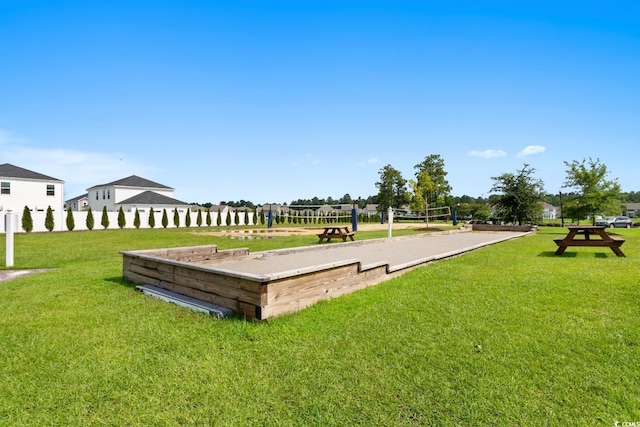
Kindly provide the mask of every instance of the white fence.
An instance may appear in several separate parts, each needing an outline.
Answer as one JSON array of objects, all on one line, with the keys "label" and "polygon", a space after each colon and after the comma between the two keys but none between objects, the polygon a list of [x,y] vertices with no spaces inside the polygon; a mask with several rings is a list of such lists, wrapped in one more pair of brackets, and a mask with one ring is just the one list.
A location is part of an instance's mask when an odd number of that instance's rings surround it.
[{"label": "white fence", "polygon": [[[41,232],[48,231],[45,226],[46,212],[36,211],[31,213],[33,228],[32,232]],[[86,222],[88,211],[72,211],[75,226],[73,231],[88,230]],[[186,215],[190,215],[191,224],[190,228],[198,228],[197,221],[198,212],[189,211],[179,212],[179,227],[182,228],[186,227]],[[60,214],[54,214],[54,226],[52,231],[69,231],[66,223],[67,215],[66,210],[60,219]],[[247,223],[244,222],[245,216],[244,212],[238,212],[238,224],[235,223],[235,212],[231,211],[231,225],[253,225],[253,212],[248,214]],[[119,213],[117,212],[107,212],[107,216],[109,221],[108,229],[118,229],[118,217]],[[124,212],[125,224],[124,228],[131,229],[136,228],[134,225],[135,216],[135,212]],[[93,230],[101,230],[105,228],[102,225],[102,211],[98,212],[92,212],[94,223]],[[154,214],[155,226],[152,228],[159,229],[164,228],[162,224],[163,212],[155,209]],[[149,212],[145,211],[144,213],[140,213],[140,228],[151,228],[149,225]],[[174,224],[174,211],[167,209],[167,217],[168,221],[167,228],[176,228]],[[217,226],[218,212],[210,212],[211,222],[211,226]],[[25,232],[22,228],[22,214],[20,211],[16,232]],[[203,228],[207,226],[207,214],[203,209],[201,212]],[[226,220],[227,216],[226,211],[220,214],[221,220],[220,222],[221,226],[226,226]],[[0,220],[0,232],[5,233],[5,225],[4,214]]]}]

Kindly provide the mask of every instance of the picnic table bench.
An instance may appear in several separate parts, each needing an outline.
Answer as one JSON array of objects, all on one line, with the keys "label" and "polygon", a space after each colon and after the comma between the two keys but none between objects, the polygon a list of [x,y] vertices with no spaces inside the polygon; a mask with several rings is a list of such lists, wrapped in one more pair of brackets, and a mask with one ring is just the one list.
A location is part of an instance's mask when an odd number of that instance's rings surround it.
[{"label": "picnic table bench", "polygon": [[[568,246],[581,246],[604,247],[609,247],[618,257],[625,257],[625,254],[621,251],[620,246],[626,241],[619,237],[610,236],[606,231],[604,226],[568,226],[569,232],[564,238],[555,238],[554,241],[558,247],[555,253],[557,255],[562,255]],[[591,236],[599,236],[599,239],[591,239]],[[578,236],[584,236],[584,238],[575,238]]]},{"label": "picnic table bench", "polygon": [[354,241],[355,232],[349,231],[348,226],[325,226],[323,232],[316,235],[319,237],[319,243],[322,243],[326,239],[328,243],[333,238],[341,238],[345,243],[348,238],[352,241]]}]

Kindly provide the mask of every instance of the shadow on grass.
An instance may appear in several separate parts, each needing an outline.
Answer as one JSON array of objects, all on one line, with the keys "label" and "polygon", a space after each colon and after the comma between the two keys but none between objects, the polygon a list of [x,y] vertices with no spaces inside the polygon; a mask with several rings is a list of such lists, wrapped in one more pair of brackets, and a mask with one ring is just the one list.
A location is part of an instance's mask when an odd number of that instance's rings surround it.
[{"label": "shadow on grass", "polygon": [[538,254],[538,257],[546,257],[550,258],[559,257],[576,257],[578,253],[574,252],[566,252],[563,254],[559,256],[555,254],[555,251],[545,251]]},{"label": "shadow on grass", "polygon": [[[134,290],[139,285],[125,279],[121,276],[106,278],[105,281],[125,287]],[[249,321],[258,323],[262,323],[258,320],[253,319],[249,320],[240,314],[236,313],[232,313],[234,314],[225,315],[224,318],[226,320]],[[215,315],[211,315],[209,312],[210,318],[218,320],[221,319]]]},{"label": "shadow on grass", "polygon": [[115,277],[105,278],[105,281],[120,285],[129,288],[133,289],[138,285],[134,283],[127,280],[122,276],[119,276]]},{"label": "shadow on grass", "polygon": [[[556,255],[554,251],[545,251],[538,254],[538,257],[543,257],[552,258],[556,257],[563,258],[575,258],[578,256],[578,252],[569,251],[565,252],[561,255]],[[608,258],[615,257],[615,254],[611,253],[601,252],[592,253],[594,258],[604,259]],[[583,255],[591,255],[588,253],[583,253]]]}]

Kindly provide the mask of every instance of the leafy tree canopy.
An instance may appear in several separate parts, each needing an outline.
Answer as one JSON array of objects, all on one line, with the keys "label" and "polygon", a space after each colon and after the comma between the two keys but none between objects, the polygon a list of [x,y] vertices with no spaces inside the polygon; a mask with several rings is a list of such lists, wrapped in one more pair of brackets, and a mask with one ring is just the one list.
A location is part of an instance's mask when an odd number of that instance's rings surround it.
[{"label": "leafy tree canopy", "polygon": [[533,176],[535,169],[528,164],[524,164],[523,168],[515,174],[511,173],[506,173],[499,176],[491,178],[494,182],[491,192],[496,194],[492,201],[492,205],[495,210],[498,217],[507,222],[518,223],[519,225],[536,222],[542,217],[542,207],[541,203],[544,198],[543,191],[544,189],[543,182]]},{"label": "leafy tree canopy", "polygon": [[584,159],[580,162],[575,160],[570,163],[564,162],[567,167],[564,187],[575,189],[577,194],[572,199],[575,204],[578,211],[576,215],[583,218],[591,218],[594,223],[597,215],[607,214],[618,215],[621,211],[622,197],[619,185],[617,179],[611,180],[607,179],[608,173],[606,165],[602,164],[599,159],[594,160],[590,157],[588,161]]}]

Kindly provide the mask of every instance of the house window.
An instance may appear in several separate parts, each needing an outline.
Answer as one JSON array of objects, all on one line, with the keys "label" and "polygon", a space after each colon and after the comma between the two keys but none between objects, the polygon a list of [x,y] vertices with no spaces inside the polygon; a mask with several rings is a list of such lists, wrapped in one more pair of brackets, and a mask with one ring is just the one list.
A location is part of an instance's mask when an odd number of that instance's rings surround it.
[{"label": "house window", "polygon": [[107,192],[107,199],[110,199],[110,189],[108,189]]},{"label": "house window", "polygon": [[53,185],[47,185],[46,192],[47,196],[55,196],[55,186]]},{"label": "house window", "polygon": [[1,182],[0,187],[0,194],[10,194],[10,182]]},{"label": "house window", "polygon": [[106,199],[106,190],[103,190],[102,195],[103,200]]},{"label": "house window", "polygon": [[99,191],[96,191],[96,200],[100,199],[99,198]]}]

